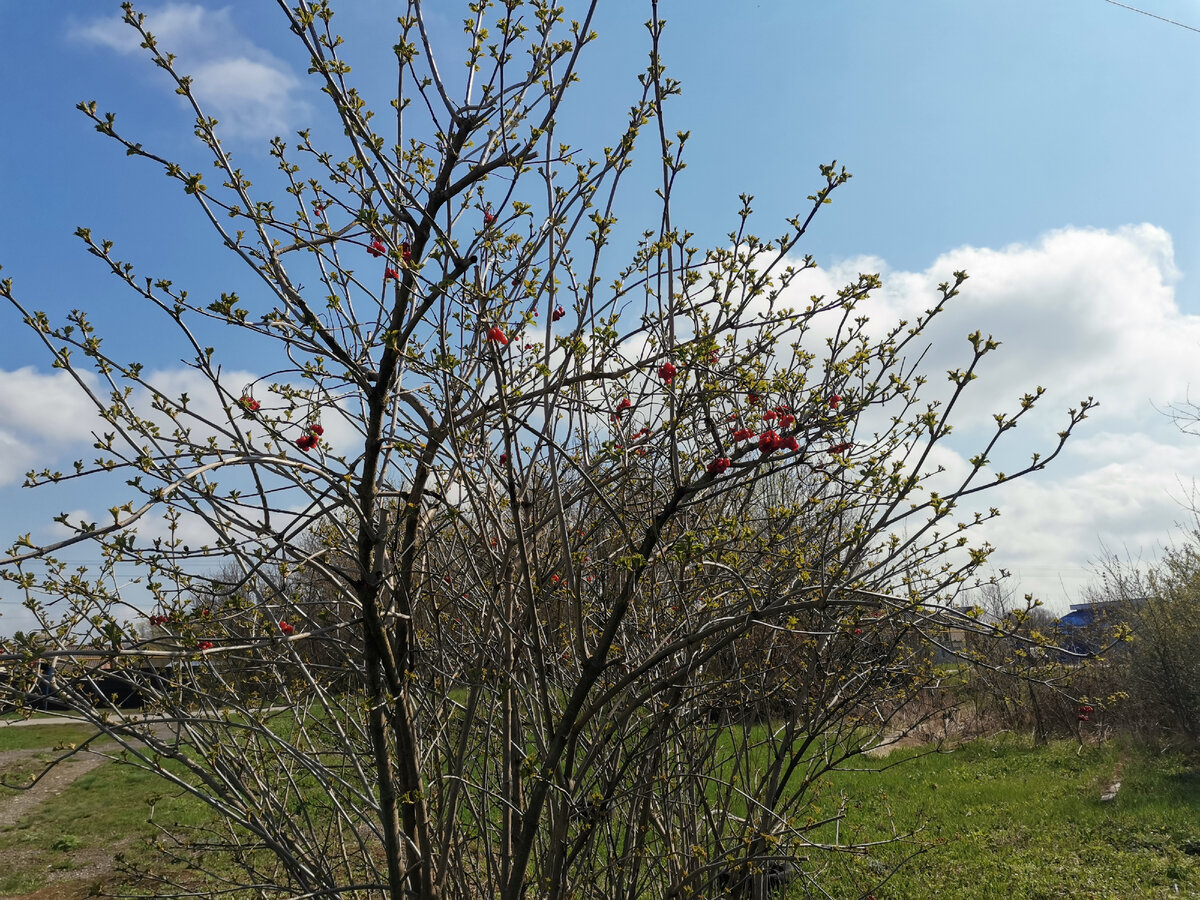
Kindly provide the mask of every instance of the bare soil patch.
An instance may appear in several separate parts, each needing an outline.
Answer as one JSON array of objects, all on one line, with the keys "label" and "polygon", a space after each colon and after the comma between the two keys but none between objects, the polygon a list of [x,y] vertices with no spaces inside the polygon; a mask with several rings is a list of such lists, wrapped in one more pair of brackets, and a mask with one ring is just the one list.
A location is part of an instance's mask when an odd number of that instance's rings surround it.
[{"label": "bare soil patch", "polygon": [[[47,876],[49,883],[33,892],[19,895],[5,895],[5,900],[79,900],[103,895],[105,885],[115,878],[112,853],[93,851],[85,853],[75,852],[69,869],[50,871]],[[30,861],[25,857],[34,855],[17,853],[10,858],[11,864],[18,867],[27,866]]]},{"label": "bare soil patch", "polygon": [[[109,761],[104,756],[96,753],[84,752],[56,764],[32,786],[24,790],[0,785],[0,830],[12,828],[48,800],[60,794],[78,779]],[[77,850],[72,853],[66,866],[46,873],[50,884],[32,893],[21,895],[5,895],[18,900],[78,900],[99,895],[104,883],[113,876],[113,858],[111,852]],[[22,770],[28,762],[33,771],[40,770],[46,763],[44,750],[15,750],[0,752],[0,768]],[[8,853],[5,865],[19,872],[33,864],[34,851],[18,851]]]}]

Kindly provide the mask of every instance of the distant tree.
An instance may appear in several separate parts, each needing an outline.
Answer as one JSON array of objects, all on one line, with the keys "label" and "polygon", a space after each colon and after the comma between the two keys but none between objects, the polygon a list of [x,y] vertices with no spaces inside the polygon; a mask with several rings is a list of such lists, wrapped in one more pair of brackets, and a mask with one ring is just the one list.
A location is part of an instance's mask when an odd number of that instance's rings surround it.
[{"label": "distant tree", "polygon": [[977,720],[964,726],[983,734],[1000,728],[1031,733],[1035,742],[1041,744],[1053,737],[1067,737],[1075,727],[1076,694],[1081,688],[1083,655],[1063,649],[1056,619],[1030,594],[1018,599],[1015,589],[993,580],[971,594],[973,602],[964,611],[991,633],[987,636],[967,631],[969,640],[961,655],[973,665],[966,671],[964,696]]},{"label": "distant tree", "polygon": [[[820,883],[823,852],[850,848],[826,828],[846,811],[817,811],[813,788],[822,774],[913,723],[899,712],[937,678],[927,643],[953,624],[990,633],[953,604],[991,550],[970,536],[993,512],[963,515],[965,498],[1045,467],[1092,404],[1070,410],[1059,439],[1019,471],[991,472],[988,455],[1033,407],[1041,388],[1001,413],[961,479],[943,486],[935,460],[994,340],[975,332],[945,400],[923,398],[923,334],[967,278],[955,272],[919,318],[872,331],[862,309],[880,279],[864,273],[836,294],[788,303],[798,276],[816,264],[796,251],[811,221],[850,175],[825,164],[806,208],[773,240],[753,236],[747,196],[722,247],[699,249],[674,209],[688,133],[668,129],[664,106],[679,89],[658,55],[664,23],[650,2],[649,59],[623,133],[590,154],[560,143],[555,124],[588,43],[597,2],[582,4],[577,24],[543,1],[468,4],[464,69],[436,64],[421,2],[402,3],[395,46],[398,90],[387,116],[373,116],[350,77],[328,3],[303,1],[281,10],[341,124],[338,134],[270,144],[286,187],[260,194],[231,159],[183,73],[128,3],[125,20],[195,112],[195,133],[216,167],[218,185],[125,135],[94,101],[79,105],[100,132],[176,180],[251,278],[201,300],[162,275],[143,276],[84,228],[86,249],[183,343],[198,390],[185,396],[151,382],[143,366],[110,356],[81,309],[60,323],[26,305],[8,280],[0,288],[57,367],[72,375],[104,418],[95,461],[30,474],[30,484],[115,480],[127,493],[105,522],[60,521],[73,535],[48,547],[20,540],[0,569],[53,636],[53,648],[26,646],[7,658],[70,657],[81,641],[131,672],[150,661],[164,677],[144,689],[168,730],[64,694],[138,764],[211,805],[223,826],[199,856],[183,834],[175,848],[193,867],[158,892],[438,898],[763,896],[791,878]],[[648,156],[662,172],[652,224],[624,264],[609,260],[623,181],[648,131]],[[82,574],[54,554],[86,541],[105,562]],[[142,638],[133,623],[150,600],[155,633]],[[226,383],[231,367],[262,372],[251,385]],[[112,577],[118,564],[141,567],[141,585]],[[169,519],[165,538],[147,528],[158,514]],[[198,547],[182,530],[211,535]]]}]

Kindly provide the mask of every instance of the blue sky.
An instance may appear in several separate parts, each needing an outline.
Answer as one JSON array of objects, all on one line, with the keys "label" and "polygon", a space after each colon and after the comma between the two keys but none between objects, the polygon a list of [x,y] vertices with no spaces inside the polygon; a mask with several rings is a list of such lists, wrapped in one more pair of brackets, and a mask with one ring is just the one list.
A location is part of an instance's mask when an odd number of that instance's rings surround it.
[{"label": "blue sky", "polygon": [[[1185,521],[1200,439],[1181,435],[1159,410],[1183,401],[1200,374],[1200,35],[1100,0],[851,2],[664,0],[666,64],[684,89],[668,111],[669,127],[692,132],[675,218],[710,245],[734,227],[738,193],[754,194],[759,233],[775,235],[816,186],[816,165],[836,159],[854,173],[802,246],[824,267],[804,290],[828,290],[860,271],[880,271],[886,280],[874,314],[881,320],[924,308],[936,283],[963,267],[973,276],[930,352],[933,372],[958,364],[967,333],[979,327],[1005,342],[977,386],[978,419],[1040,383],[1048,388],[1043,414],[1020,436],[1030,450],[1061,427],[1060,411],[1090,393],[1102,403],[1055,467],[990,498],[1005,514],[989,533],[1019,592],[1034,591],[1056,610],[1078,598],[1103,547],[1148,559]],[[182,377],[180,360],[157,341],[156,323],[103,274],[71,234],[87,225],[148,274],[171,278],[199,295],[225,290],[238,279],[181,193],[156,170],[95,134],[73,105],[94,98],[134,136],[164,156],[196,159],[188,116],[163,78],[116,25],[119,3],[71,0],[34,4],[0,0],[0,25],[6,37],[0,98],[0,264],[27,305],[60,314],[78,305],[91,311],[110,343],[171,377]],[[226,141],[255,178],[271,179],[266,139],[330,121],[272,2],[145,3],[153,27],[196,77],[197,90],[226,124]],[[0,310],[0,497],[5,534],[53,535],[50,517],[61,510],[102,510],[111,503],[97,494],[20,490],[21,474],[36,463],[62,466],[89,449],[85,412],[8,310]],[[647,5],[637,0],[605,0],[574,103],[560,125],[573,144],[598,148],[614,142],[645,62]],[[377,109],[388,99],[395,3],[355,0],[337,18],[360,84]],[[654,166],[638,167],[623,205],[629,234],[640,230],[653,208],[639,200],[655,182]],[[1200,0],[1145,0],[1143,9],[1200,28]],[[436,3],[435,39],[449,47],[460,37],[461,3]],[[29,624],[9,593],[0,592],[0,635]]]}]

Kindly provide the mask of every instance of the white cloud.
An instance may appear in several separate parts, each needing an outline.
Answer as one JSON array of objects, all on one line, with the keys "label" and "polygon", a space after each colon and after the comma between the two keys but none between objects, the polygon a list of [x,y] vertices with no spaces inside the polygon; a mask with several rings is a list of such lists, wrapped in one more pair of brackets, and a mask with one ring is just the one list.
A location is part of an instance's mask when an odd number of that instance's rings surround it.
[{"label": "white cloud", "polygon": [[0,429],[0,486],[20,480],[37,462],[37,452],[35,448],[23,442],[16,436],[4,429]]},{"label": "white cloud", "polygon": [[[1039,384],[1049,391],[1043,406],[1066,407],[1091,394],[1102,402],[1106,415],[1139,416],[1150,402],[1165,403],[1185,396],[1200,342],[1200,317],[1179,310],[1172,285],[1177,278],[1170,235],[1160,228],[1144,223],[1112,231],[1070,228],[1050,232],[1031,244],[1017,244],[998,250],[965,246],[944,254],[923,272],[893,272],[878,258],[864,257],[844,261],[818,275],[826,293],[863,271],[881,271],[885,288],[861,308],[883,327],[900,318],[912,319],[937,300],[936,286],[962,268],[971,276],[928,335],[927,371],[937,375],[970,359],[965,336],[977,329],[1003,343],[981,363],[978,380],[971,385],[971,406],[981,422]],[[806,282],[798,290],[810,292]]]},{"label": "white cloud", "polygon": [[212,105],[220,121],[229,129],[241,135],[266,137],[282,134],[292,129],[289,120],[297,111],[292,95],[298,85],[297,80],[287,71],[269,64],[244,57],[218,59],[198,65],[194,70],[195,82],[201,101]]},{"label": "white cloud", "polygon": [[980,507],[999,506],[1003,515],[979,532],[998,547],[992,563],[1015,572],[1020,593],[1032,591],[1059,609],[1079,599],[1104,548],[1151,559],[1191,515],[1180,500],[1190,493],[1199,438],[1181,434],[1158,410],[1186,398],[1189,384],[1200,374],[1200,317],[1181,311],[1173,289],[1177,276],[1170,235],[1160,228],[1143,223],[1112,230],[1068,228],[1050,232],[1034,242],[997,249],[966,247],[948,251],[921,272],[891,271],[879,257],[857,257],[809,275],[796,289],[800,295],[834,292],[861,272],[880,271],[885,287],[861,307],[882,330],[899,318],[913,319],[937,299],[936,285],[964,268],[971,277],[917,350],[929,349],[924,366],[935,394],[946,370],[964,365],[971,355],[965,336],[977,328],[1004,343],[980,365],[978,380],[971,385],[952,447],[967,456],[975,451],[993,412],[1013,408],[1015,398],[1041,384],[1048,389],[1032,421],[1006,436],[1008,449],[993,455],[999,467],[1011,471],[1048,443],[1063,425],[1062,410],[1091,394],[1101,404],[1077,430],[1061,457],[1046,469],[981,496]]},{"label": "white cloud", "polygon": [[[66,447],[77,447],[92,440],[92,433],[102,424],[91,401],[67,372],[39,373],[31,366],[10,371],[0,369],[0,485],[20,481],[31,468],[53,467]],[[96,380],[85,373],[84,378],[91,384]]]},{"label": "white cloud", "polygon": [[[0,370],[0,420],[8,427],[40,438],[57,441],[78,439],[90,436],[91,430],[98,421],[94,405],[68,373],[61,371],[44,374],[37,372],[31,365],[12,371]],[[96,379],[85,374],[86,381],[93,385]]]},{"label": "white cloud", "polygon": [[[1093,566],[1108,550],[1146,560],[1155,559],[1161,547],[1169,543],[1192,515],[1180,502],[1186,491],[1179,476],[1193,464],[1194,448],[1154,443],[1141,435],[1121,435],[1124,441],[1146,448],[1147,458],[1122,454],[1103,462],[1087,437],[1080,439],[1075,456],[1094,458],[1095,467],[1078,469],[1073,458],[1054,470],[1008,485],[994,497],[1004,514],[987,526],[986,536],[999,548],[992,562],[1014,572],[1021,593],[1032,592],[1060,611],[1070,602],[1082,601],[1082,590],[1093,578]],[[1105,445],[1110,436],[1103,435],[1097,443]]]},{"label": "white cloud", "polygon": [[[41,372],[31,366],[7,371],[0,368],[0,486],[21,480],[31,468],[63,468],[65,460],[85,455],[94,442],[94,434],[113,430],[113,426],[100,418],[92,401],[66,371]],[[234,401],[258,381],[254,372],[230,368],[221,372],[220,382],[233,401],[228,401],[215,391],[210,380],[192,367],[153,370],[144,374],[145,381],[175,405],[184,394],[188,397],[187,413],[176,420],[153,408],[150,392],[139,387],[128,401],[137,413],[157,425],[164,435],[170,435],[178,426],[189,429],[192,442],[200,443],[229,427],[229,413],[222,404]],[[353,405],[326,402],[320,405],[319,419],[325,430],[323,439],[337,453],[353,452],[357,444]],[[260,383],[257,388],[257,398],[272,416],[287,403]],[[303,410],[282,427],[285,440],[300,436],[305,422]],[[252,435],[259,447],[267,435],[261,424],[237,418],[239,425]],[[88,387],[97,391],[97,378],[89,372],[80,373]]]},{"label": "white cloud", "polygon": [[[157,40],[160,51],[178,56],[177,72],[193,77],[192,89],[205,112],[217,118],[225,135],[252,138],[267,138],[296,129],[309,108],[295,95],[300,83],[285,63],[244,36],[234,24],[230,7],[214,10],[195,4],[172,3],[146,13],[146,28]],[[117,16],[73,24],[68,31],[73,38],[125,54],[141,52],[141,36]]]}]

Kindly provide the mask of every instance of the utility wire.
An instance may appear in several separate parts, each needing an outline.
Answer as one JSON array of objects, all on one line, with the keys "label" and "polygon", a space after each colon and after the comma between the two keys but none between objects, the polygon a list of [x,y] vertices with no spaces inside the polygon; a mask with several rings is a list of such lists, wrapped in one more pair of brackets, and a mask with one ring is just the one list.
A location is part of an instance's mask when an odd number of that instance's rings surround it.
[{"label": "utility wire", "polygon": [[1138,8],[1121,3],[1116,0],[1105,0],[1105,2],[1182,28],[1198,33],[1200,33],[1200,29]]}]

